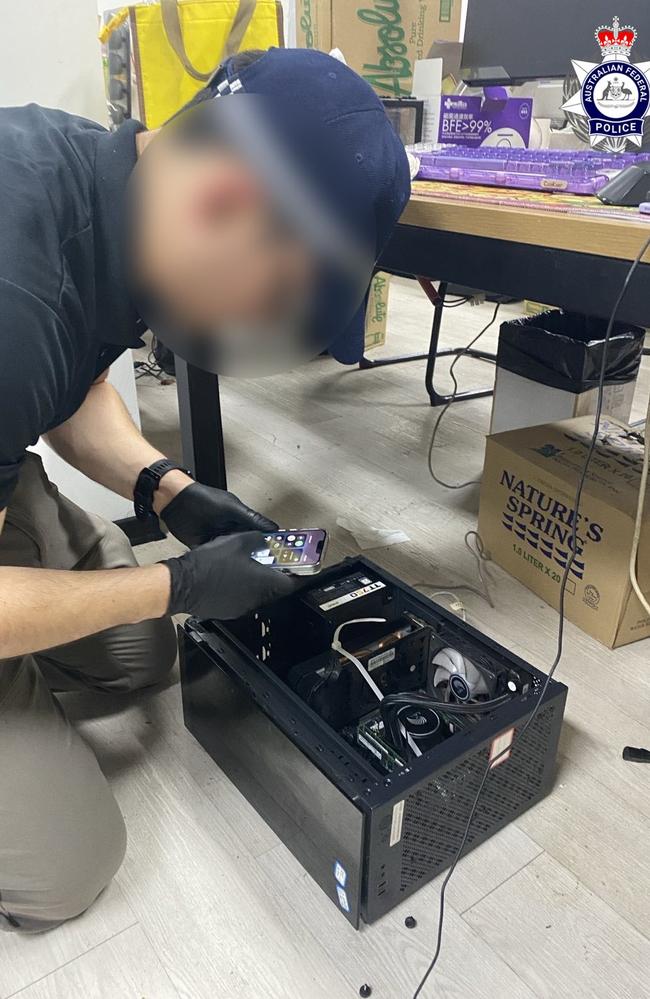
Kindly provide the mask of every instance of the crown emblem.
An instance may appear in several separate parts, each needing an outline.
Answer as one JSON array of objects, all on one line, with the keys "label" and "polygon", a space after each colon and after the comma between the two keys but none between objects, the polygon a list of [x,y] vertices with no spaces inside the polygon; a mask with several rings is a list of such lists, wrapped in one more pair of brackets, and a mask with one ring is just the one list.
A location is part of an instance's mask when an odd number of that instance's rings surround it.
[{"label": "crown emblem", "polygon": [[601,50],[603,61],[622,60],[629,61],[630,52],[637,36],[636,30],[628,25],[620,27],[619,18],[614,16],[612,26],[600,26],[594,34]]}]

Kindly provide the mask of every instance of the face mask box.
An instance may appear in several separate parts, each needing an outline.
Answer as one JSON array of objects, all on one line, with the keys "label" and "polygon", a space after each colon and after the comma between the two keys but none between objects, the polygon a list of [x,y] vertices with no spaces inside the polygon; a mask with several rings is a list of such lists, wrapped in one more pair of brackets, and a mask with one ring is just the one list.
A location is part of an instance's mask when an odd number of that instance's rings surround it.
[{"label": "face mask box", "polygon": [[[481,492],[478,530],[492,559],[553,607],[559,608],[560,585],[570,552],[575,494],[593,431],[593,418],[585,417],[494,434],[488,438]],[[565,602],[566,618],[611,649],[650,636],[650,619],[631,588],[629,566],[644,447],[624,424],[604,417],[585,484],[578,523],[576,557],[569,574]],[[642,529],[638,560],[640,586],[646,596],[650,595],[650,505]]]},{"label": "face mask box", "polygon": [[440,99],[439,129],[437,139],[442,144],[464,145],[473,148],[484,147],[527,148],[529,144],[533,99],[523,98],[509,98],[505,100],[487,100],[479,96],[449,95]]}]

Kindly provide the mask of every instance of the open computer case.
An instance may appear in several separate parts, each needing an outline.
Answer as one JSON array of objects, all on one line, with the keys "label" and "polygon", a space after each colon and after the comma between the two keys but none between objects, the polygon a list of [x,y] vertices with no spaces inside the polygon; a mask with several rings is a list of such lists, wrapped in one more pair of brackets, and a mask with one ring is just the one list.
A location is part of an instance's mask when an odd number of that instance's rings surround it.
[{"label": "open computer case", "polygon": [[[546,676],[365,558],[351,558],[310,579],[299,592],[246,617],[228,623],[188,621],[179,629],[185,725],[292,852],[353,926],[375,921],[451,864],[461,841],[476,791],[487,767],[491,767],[468,838],[467,850],[476,847],[542,798],[551,790],[567,688],[551,679],[532,725],[517,740],[546,684]],[[387,702],[380,702],[362,676],[359,664],[368,671]],[[346,624],[360,618],[375,618],[374,623]],[[331,648],[337,637],[344,652]]]}]

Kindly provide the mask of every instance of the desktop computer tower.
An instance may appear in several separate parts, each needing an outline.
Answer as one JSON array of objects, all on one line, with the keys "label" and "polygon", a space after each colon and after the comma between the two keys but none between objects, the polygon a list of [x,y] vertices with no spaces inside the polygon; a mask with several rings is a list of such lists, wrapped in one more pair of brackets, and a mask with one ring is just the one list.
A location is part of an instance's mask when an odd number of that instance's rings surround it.
[{"label": "desktop computer tower", "polygon": [[[298,593],[232,623],[189,620],[179,629],[185,725],[354,927],[375,921],[450,865],[459,846],[479,783],[489,765],[490,769],[465,848],[475,848],[551,791],[567,689],[546,676],[365,558],[352,558],[310,579]],[[387,700],[380,704],[358,667],[368,671]],[[543,690],[543,701],[531,725],[519,738]],[[336,630],[343,651],[331,648]]]}]

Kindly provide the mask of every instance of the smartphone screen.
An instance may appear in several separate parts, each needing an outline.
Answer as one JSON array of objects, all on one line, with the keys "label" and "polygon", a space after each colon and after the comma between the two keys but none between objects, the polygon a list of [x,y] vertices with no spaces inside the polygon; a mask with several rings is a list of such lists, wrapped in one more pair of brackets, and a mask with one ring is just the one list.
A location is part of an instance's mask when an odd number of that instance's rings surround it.
[{"label": "smartphone screen", "polygon": [[318,529],[298,530],[279,531],[265,537],[265,547],[253,552],[253,558],[264,565],[289,569],[319,565],[324,552],[326,531]]}]

